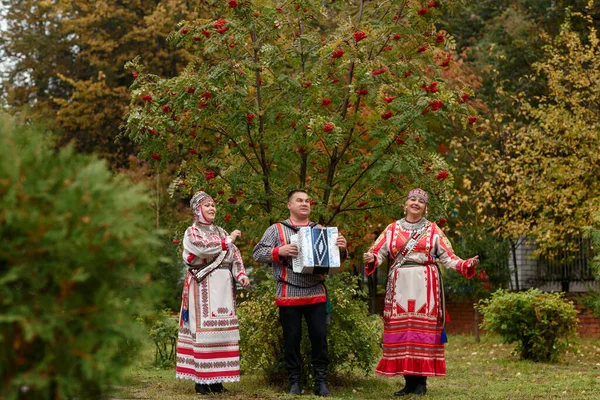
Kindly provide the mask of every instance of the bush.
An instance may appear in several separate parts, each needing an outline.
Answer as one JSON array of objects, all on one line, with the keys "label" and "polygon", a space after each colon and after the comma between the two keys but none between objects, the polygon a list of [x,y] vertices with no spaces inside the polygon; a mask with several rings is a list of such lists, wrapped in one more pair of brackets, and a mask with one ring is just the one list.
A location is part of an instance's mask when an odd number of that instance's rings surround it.
[{"label": "bush", "polygon": [[[358,289],[358,279],[345,272],[328,279],[326,284],[332,306],[331,324],[328,328],[329,363],[329,371],[331,378],[338,378],[359,371],[368,374],[372,371],[381,353],[380,346],[383,328],[381,317],[368,314],[367,295]],[[242,370],[258,372],[263,375],[272,383],[283,383],[287,376],[283,360],[283,335],[279,320],[278,308],[275,304],[275,282],[271,279],[260,283],[249,298],[239,305],[238,312],[240,323],[242,362]],[[312,369],[310,365],[310,344],[305,322],[303,322],[302,357],[303,379],[305,383],[312,381]]]},{"label": "bush", "polygon": [[[595,249],[593,257],[589,262],[594,270],[596,279],[600,280],[600,252],[596,249],[600,249],[600,211],[593,216],[593,221],[591,226],[586,227],[586,234],[590,239],[592,244],[592,248]],[[591,290],[585,298],[584,306],[591,308],[596,316],[600,317],[600,292],[595,290]]]},{"label": "bush", "polygon": [[176,353],[178,334],[178,315],[174,316],[172,315],[170,310],[166,309],[159,313],[157,317],[153,320],[149,330],[149,335],[155,346],[155,352],[154,365],[160,368],[169,368],[175,366]]},{"label": "bush", "polygon": [[265,376],[271,382],[279,382],[285,380],[285,370],[283,362],[283,353],[282,328],[280,324],[278,308],[275,304],[275,282],[270,278],[259,283],[244,302],[240,303],[237,309],[240,331],[241,367],[243,371],[257,372]]},{"label": "bush", "polygon": [[499,290],[492,294],[491,298],[479,302],[478,308],[483,316],[482,328],[500,334],[505,343],[517,343],[516,350],[522,359],[544,362],[555,361],[566,350],[567,342],[558,340],[575,335],[577,331],[577,311],[573,303],[563,298],[563,293],[543,293],[537,289],[532,288],[525,292],[511,293],[505,290]]},{"label": "bush", "polygon": [[71,147],[55,150],[49,142],[50,135],[40,127],[19,125],[14,120],[0,116],[0,378],[0,399],[43,399],[88,398],[102,395],[110,385],[117,381],[136,348],[136,340],[144,334],[142,326],[133,317],[151,312],[154,296],[149,289],[150,281],[148,277],[157,257],[152,250],[157,244],[156,236],[143,228],[152,218],[143,212],[147,208],[147,198],[140,186],[133,185],[122,177],[111,175],[104,162],[92,157],[75,154]]}]

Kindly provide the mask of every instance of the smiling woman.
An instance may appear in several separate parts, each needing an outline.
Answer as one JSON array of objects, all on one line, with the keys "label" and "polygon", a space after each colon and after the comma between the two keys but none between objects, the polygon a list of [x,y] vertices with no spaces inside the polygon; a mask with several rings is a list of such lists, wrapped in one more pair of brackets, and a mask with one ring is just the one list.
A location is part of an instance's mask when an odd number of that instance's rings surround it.
[{"label": "smiling woman", "polygon": [[376,369],[376,373],[386,376],[405,375],[406,386],[393,394],[400,396],[411,394],[422,395],[426,394],[426,376],[443,376],[447,373],[444,358],[444,344],[446,340],[444,328],[445,318],[445,309],[443,301],[443,286],[440,272],[437,266],[438,261],[446,267],[457,271],[469,279],[475,275],[475,267],[479,262],[478,256],[464,261],[455,255],[450,243],[440,228],[434,223],[426,220],[423,216],[427,209],[428,195],[424,190],[416,188],[410,191],[405,200],[406,217],[389,225],[363,257],[367,264],[365,270],[368,275],[372,274],[387,256],[394,260],[390,263],[384,310],[384,323],[383,356]]},{"label": "smiling woman", "polygon": [[194,223],[186,230],[183,241],[183,258],[188,267],[183,289],[178,338],[176,378],[194,380],[196,392],[200,394],[219,393],[225,391],[222,382],[233,382],[240,380],[239,349],[239,332],[233,281],[235,279],[244,287],[248,287],[249,281],[246,275],[240,253],[234,242],[241,234],[238,229],[229,234],[213,223],[216,215],[215,201],[206,192],[198,191],[190,201],[190,206],[194,214]]},{"label": "smiling woman", "polygon": [[420,221],[427,207],[427,200],[426,194],[424,195],[416,191],[420,191],[421,190],[419,189],[414,190],[411,195],[407,198],[405,207],[406,211],[406,221],[413,223]]}]

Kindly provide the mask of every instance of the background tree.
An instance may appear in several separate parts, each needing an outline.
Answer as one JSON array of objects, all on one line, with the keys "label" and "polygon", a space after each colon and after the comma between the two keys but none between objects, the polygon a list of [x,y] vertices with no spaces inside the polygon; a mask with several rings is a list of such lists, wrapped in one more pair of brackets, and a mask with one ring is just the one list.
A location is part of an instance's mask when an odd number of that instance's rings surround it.
[{"label": "background tree", "polygon": [[[581,235],[583,226],[590,224],[593,213],[599,207],[600,193],[594,183],[599,171],[600,161],[595,148],[599,145],[600,119],[596,110],[600,104],[597,89],[600,84],[600,50],[598,38],[590,16],[575,14],[565,21],[558,36],[545,49],[545,59],[534,65],[535,70],[547,82],[548,94],[537,98],[535,106],[523,92],[514,100],[527,122],[525,127],[513,119],[504,129],[512,129],[504,142],[504,146],[511,159],[506,159],[493,152],[483,152],[488,155],[494,181],[481,187],[481,198],[485,206],[502,210],[502,220],[492,218],[488,219],[499,232],[527,232],[533,236],[540,247],[540,251],[551,255],[559,249],[575,250],[573,240]],[[578,33],[572,30],[571,18],[588,21],[588,34],[582,38]],[[495,194],[499,191],[510,195],[510,201],[498,201]]]},{"label": "background tree", "polygon": [[194,9],[188,1],[140,1],[118,2],[105,0],[92,2],[55,0],[49,1],[25,1],[3,0],[5,26],[0,37],[0,50],[6,57],[3,67],[7,69],[2,83],[1,92],[13,113],[26,106],[33,110],[33,117],[39,117],[60,133],[61,144],[75,139],[77,151],[96,152],[115,166],[127,166],[127,157],[134,152],[132,143],[124,138],[116,141],[129,98],[127,88],[134,79],[123,67],[126,61],[139,54],[153,71],[168,76],[178,73],[177,65],[187,57],[186,52],[167,45],[165,38],[183,16],[195,18]]},{"label": "background tree", "polygon": [[381,226],[364,227],[371,216],[377,223],[401,216],[402,200],[410,186],[418,185],[432,193],[430,217],[435,220],[443,215],[452,181],[443,158],[431,152],[432,131],[450,117],[467,125],[467,106],[463,99],[467,86],[459,82],[445,83],[441,71],[453,62],[448,53],[453,41],[446,32],[436,30],[434,23],[447,3],[406,1],[375,2],[349,1],[342,6],[334,2],[323,6],[320,1],[266,2],[228,2],[210,3],[211,18],[182,21],[170,40],[194,53],[196,57],[179,76],[169,79],[146,73],[138,60],[128,65],[140,74],[133,85],[133,107],[128,116],[127,132],[142,147],[142,156],[161,166],[171,161],[182,164],[171,191],[185,197],[201,187],[216,196],[224,226],[231,220],[249,231],[250,242],[257,239],[267,225],[285,216],[286,192],[293,188],[309,188],[314,201],[313,219],[325,224],[335,224],[346,230],[351,243],[369,242]]},{"label": "background tree", "polygon": [[[462,54],[466,64],[477,70],[482,79],[482,85],[477,91],[477,96],[486,106],[481,111],[516,114],[511,96],[517,93],[526,93],[531,100],[546,93],[545,81],[542,76],[535,80],[528,79],[534,72],[533,64],[541,60],[544,56],[543,46],[552,38],[558,34],[568,12],[584,12],[590,15],[599,15],[600,5],[588,0],[554,0],[548,1],[526,0],[509,1],[503,0],[484,0],[476,2],[467,2],[453,13],[443,14],[441,27],[453,33],[456,39],[458,52]],[[577,33],[587,30],[587,24],[575,20],[573,28]],[[598,18],[592,25],[598,28]]]},{"label": "background tree", "polygon": [[[108,161],[113,169],[126,173],[133,181],[147,185],[152,192],[151,203],[156,228],[173,230],[178,219],[179,205],[167,196],[165,188],[155,183],[168,181],[171,170],[163,171],[162,175],[133,156],[137,151],[129,138],[118,136],[129,102],[128,86],[135,80],[131,73],[124,68],[124,64],[138,54],[154,72],[167,76],[175,76],[182,61],[188,57],[186,50],[178,50],[167,44],[167,36],[182,17],[196,17],[193,5],[186,1],[131,1],[127,2],[105,1],[22,1],[3,0],[1,9],[6,26],[0,24],[0,51],[6,71],[0,83],[0,96],[6,103],[6,109],[13,113],[29,108],[27,115],[35,119],[42,119],[59,139],[58,146],[74,140],[77,152],[95,152]],[[163,267],[153,272],[153,279],[165,282],[165,306],[176,309],[180,300],[181,269],[179,265],[180,255],[175,253],[174,238],[161,237],[162,249],[160,263]]]},{"label": "background tree", "polygon": [[[516,144],[520,142],[519,131],[530,124],[529,113],[522,112],[520,99],[526,99],[530,107],[537,107],[541,99],[548,98],[550,90],[546,75],[538,72],[535,64],[548,58],[544,49],[560,31],[569,9],[584,12],[593,18],[589,21],[578,18],[571,22],[571,30],[587,36],[590,27],[597,27],[600,8],[593,1],[565,1],[540,2],[524,1],[509,2],[485,1],[466,4],[451,15],[445,14],[443,26],[455,33],[458,52],[462,54],[465,64],[461,71],[473,71],[481,77],[481,86],[475,86],[475,99],[471,104],[478,109],[477,136],[457,130],[447,144],[454,174],[461,177],[455,184],[458,191],[456,200],[458,220],[452,220],[450,225],[462,233],[479,232],[478,238],[486,237],[492,248],[495,242],[506,241],[506,247],[512,250],[513,268],[517,269],[516,250],[524,241],[525,235],[533,236],[532,227],[536,224],[534,207],[544,207],[547,192],[523,192],[518,177],[531,173],[524,166],[513,163],[512,159],[521,157],[520,150]],[[544,236],[552,235],[558,241],[568,240],[558,231],[545,231]],[[503,285],[510,283],[511,288],[519,289],[520,281],[513,282],[505,278]],[[495,272],[488,269],[493,281],[498,274],[506,277],[506,272]],[[540,194],[536,204],[531,194]],[[500,260],[509,258],[498,253]],[[533,178],[539,180],[543,173]]]}]

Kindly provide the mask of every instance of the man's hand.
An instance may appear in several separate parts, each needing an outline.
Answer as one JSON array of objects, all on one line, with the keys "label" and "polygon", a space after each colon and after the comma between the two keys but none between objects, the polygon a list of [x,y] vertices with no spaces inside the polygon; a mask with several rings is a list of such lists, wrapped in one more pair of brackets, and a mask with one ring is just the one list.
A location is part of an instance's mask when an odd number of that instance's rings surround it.
[{"label": "man's hand", "polygon": [[298,248],[296,244],[288,244],[280,247],[279,248],[279,253],[278,253],[280,257],[297,257],[298,255]]}]

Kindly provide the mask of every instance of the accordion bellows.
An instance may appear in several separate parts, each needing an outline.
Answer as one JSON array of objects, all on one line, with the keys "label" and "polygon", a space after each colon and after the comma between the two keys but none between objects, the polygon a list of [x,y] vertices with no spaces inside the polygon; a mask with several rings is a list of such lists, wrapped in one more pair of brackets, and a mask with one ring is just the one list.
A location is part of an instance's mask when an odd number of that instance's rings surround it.
[{"label": "accordion bellows", "polygon": [[301,227],[297,234],[290,237],[290,243],[298,245],[298,257],[293,258],[293,271],[297,273],[306,274],[333,274],[339,272],[341,263],[340,260],[340,251],[336,243],[338,236],[338,231],[337,227],[329,227],[325,228],[313,227]]}]

